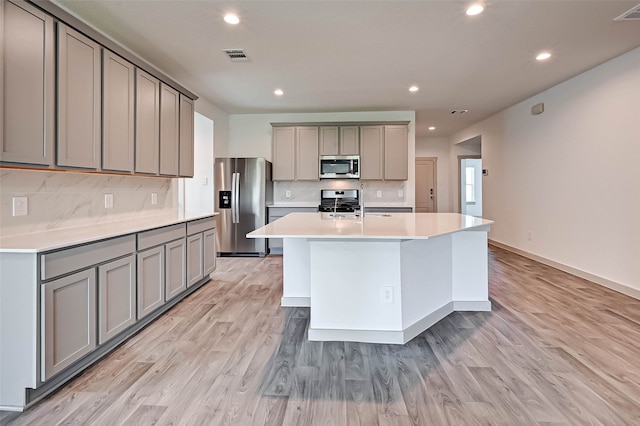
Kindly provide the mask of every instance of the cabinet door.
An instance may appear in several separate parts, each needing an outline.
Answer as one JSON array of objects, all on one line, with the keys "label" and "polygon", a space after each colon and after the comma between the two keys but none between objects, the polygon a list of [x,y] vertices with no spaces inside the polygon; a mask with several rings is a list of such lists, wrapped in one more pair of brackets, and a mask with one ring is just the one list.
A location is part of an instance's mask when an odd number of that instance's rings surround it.
[{"label": "cabinet door", "polygon": [[159,81],[154,77],[139,69],[136,69],[136,114],[135,147],[135,172],[142,173],[157,174],[159,170],[159,113],[160,109],[159,100]]},{"label": "cabinet door", "polygon": [[217,254],[216,247],[216,230],[214,229],[203,232],[203,243],[204,249],[203,253],[204,271],[204,276],[208,275],[215,271],[216,267],[216,258]]},{"label": "cabinet door", "polygon": [[137,278],[137,306],[138,304],[137,314],[138,320],[147,315],[164,303],[165,276],[164,253],[164,246],[160,246],[137,254],[138,275]]},{"label": "cabinet door", "polygon": [[275,127],[273,131],[272,156],[273,160],[272,169],[272,178],[274,181],[281,180],[285,180],[293,181],[295,178],[295,127]]},{"label": "cabinet door", "polygon": [[361,140],[360,138],[360,154],[361,158],[360,165],[360,178],[363,180],[383,180],[384,150],[384,137],[383,126],[363,126],[360,129]]},{"label": "cabinet door", "polygon": [[101,75],[100,46],[85,36],[61,23],[58,23],[58,123],[57,164],[63,166],[96,169],[100,167],[101,106]]},{"label": "cabinet door", "polygon": [[96,346],[96,272],[93,268],[41,285],[42,315],[42,368],[41,379],[45,381],[93,350]]},{"label": "cabinet door", "polygon": [[385,125],[384,130],[384,180],[408,180],[408,130],[407,126],[401,125]]},{"label": "cabinet door", "polygon": [[320,127],[320,155],[340,155],[339,144],[339,132],[338,127]]},{"label": "cabinet door", "polygon": [[179,159],[179,93],[162,82],[160,90],[160,174],[174,176],[178,175]]},{"label": "cabinet door", "polygon": [[189,98],[181,94],[180,95],[180,117],[179,166],[179,175],[183,177],[194,177],[194,102]]},{"label": "cabinet door", "polygon": [[187,288],[201,280],[204,275],[203,256],[203,240],[202,233],[198,233],[187,238]]},{"label": "cabinet door", "polygon": [[166,277],[165,300],[169,300],[183,292],[186,288],[186,241],[183,237],[182,239],[169,243],[165,245],[166,265]]},{"label": "cabinet door", "polygon": [[107,170],[133,172],[134,166],[134,132],[135,128],[134,115],[134,100],[135,94],[134,75],[134,65],[107,50],[103,50],[103,123],[102,130],[103,134],[102,149],[102,169]]},{"label": "cabinet door", "polygon": [[99,328],[98,343],[102,344],[136,322],[136,295],[135,256],[131,255],[122,259],[114,261],[98,267],[98,322]]},{"label": "cabinet door", "polygon": [[319,180],[319,172],[318,127],[297,127],[296,144],[296,180]]},{"label": "cabinet door", "polygon": [[53,165],[55,90],[55,51],[53,18],[36,9],[25,2],[18,6],[9,1],[3,1],[0,5],[0,19],[2,23],[0,43],[0,57],[4,63],[0,67],[0,81],[2,92],[0,103],[0,161],[48,165]]},{"label": "cabinet door", "polygon": [[340,129],[340,142],[339,147],[340,155],[358,155],[360,151],[359,150],[359,128],[356,126],[341,126]]}]

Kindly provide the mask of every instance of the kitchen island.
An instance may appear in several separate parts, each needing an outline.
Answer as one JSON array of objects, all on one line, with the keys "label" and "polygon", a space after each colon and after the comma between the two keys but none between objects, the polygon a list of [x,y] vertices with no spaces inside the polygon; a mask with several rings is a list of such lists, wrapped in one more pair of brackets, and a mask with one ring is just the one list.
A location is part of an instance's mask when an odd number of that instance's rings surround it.
[{"label": "kitchen island", "polygon": [[452,213],[420,213],[366,214],[364,218],[348,214],[314,213],[292,213],[248,234],[249,238],[283,238],[283,289],[282,306],[310,307],[309,340],[404,344],[453,311],[491,311],[488,295],[487,233],[493,221]]}]

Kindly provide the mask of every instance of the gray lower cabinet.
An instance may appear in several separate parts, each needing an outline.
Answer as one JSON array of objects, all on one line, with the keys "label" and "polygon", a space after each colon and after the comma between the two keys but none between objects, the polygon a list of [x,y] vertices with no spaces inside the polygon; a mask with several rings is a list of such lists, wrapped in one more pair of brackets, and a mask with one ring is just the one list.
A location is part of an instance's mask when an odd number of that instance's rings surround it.
[{"label": "gray lower cabinet", "polygon": [[93,268],[45,283],[41,287],[43,331],[42,335],[42,360],[41,379],[45,381],[93,350],[96,346],[96,270]]},{"label": "gray lower cabinet", "polygon": [[0,43],[2,43],[2,66],[0,66],[0,83],[2,87],[2,95],[0,101],[0,162],[26,163],[43,166],[52,166],[54,158],[55,66],[55,46],[54,19],[25,2],[16,4],[11,1],[3,1],[0,5]]},{"label": "gray lower cabinet", "polygon": [[182,239],[174,241],[165,245],[165,256],[166,260],[165,277],[165,302],[177,296],[187,288],[186,283],[186,241],[183,237]]},{"label": "gray lower cabinet", "polygon": [[98,266],[98,344],[102,344],[136,322],[136,259],[134,255],[130,255],[124,258]]},{"label": "gray lower cabinet", "polygon": [[101,59],[101,47],[89,38],[59,22],[58,25],[58,58],[57,95],[58,105],[57,112],[58,124],[57,153],[57,162],[58,166],[96,169],[101,166]]},{"label": "gray lower cabinet", "polygon": [[187,237],[187,286],[189,287],[202,279],[204,275],[203,254],[204,254],[203,241],[203,236],[201,232]]},{"label": "gray lower cabinet", "polygon": [[[272,222],[285,216],[290,213],[298,213],[305,212],[310,213],[319,211],[317,207],[268,207],[268,223],[272,223]],[[283,238],[269,238],[268,241],[269,254],[283,254]]]},{"label": "gray lower cabinet", "polygon": [[203,258],[204,276],[208,275],[215,271],[216,267],[217,252],[216,243],[216,229],[212,229],[207,231],[203,232]]},{"label": "gray lower cabinet", "polygon": [[138,270],[137,279],[138,283],[137,290],[137,318],[141,319],[165,303],[165,275],[164,246],[159,246],[154,248],[146,250],[137,254],[137,266]]}]

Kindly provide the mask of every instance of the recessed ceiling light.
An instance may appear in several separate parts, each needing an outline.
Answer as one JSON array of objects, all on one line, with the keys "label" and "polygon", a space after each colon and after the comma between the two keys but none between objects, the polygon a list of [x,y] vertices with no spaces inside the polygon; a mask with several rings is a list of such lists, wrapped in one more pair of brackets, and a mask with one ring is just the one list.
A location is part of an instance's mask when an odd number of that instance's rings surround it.
[{"label": "recessed ceiling light", "polygon": [[479,14],[483,12],[484,8],[481,4],[473,4],[475,5],[471,5],[466,11],[466,14],[470,16],[478,15]]},{"label": "recessed ceiling light", "polygon": [[409,89],[410,92],[416,92],[420,89],[418,87],[414,85],[415,86],[411,86]]},{"label": "recessed ceiling light", "polygon": [[236,15],[232,14],[228,14],[224,16],[224,21],[230,24],[235,25],[239,23],[240,21],[238,17]]},{"label": "recessed ceiling light", "polygon": [[431,131],[432,131],[436,129],[436,127],[432,126],[431,126],[427,129]]},{"label": "recessed ceiling light", "polygon": [[275,89],[274,92],[275,95],[277,96],[281,96],[285,93],[284,92],[282,89]]},{"label": "recessed ceiling light", "polygon": [[548,59],[552,56],[551,55],[549,52],[542,52],[536,56],[536,60],[541,61]]}]

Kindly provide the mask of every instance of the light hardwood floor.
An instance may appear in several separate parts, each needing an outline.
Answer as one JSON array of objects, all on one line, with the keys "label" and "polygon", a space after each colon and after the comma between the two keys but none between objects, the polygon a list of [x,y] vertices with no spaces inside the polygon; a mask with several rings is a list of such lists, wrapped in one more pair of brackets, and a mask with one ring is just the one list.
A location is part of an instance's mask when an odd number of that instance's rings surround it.
[{"label": "light hardwood floor", "polygon": [[461,425],[472,424],[531,425],[589,424],[640,425],[640,305],[639,301],[508,252],[490,248],[490,290],[493,312],[452,314],[404,346],[342,342],[308,342],[306,335],[310,311],[302,308],[280,308],[282,257],[221,259],[213,280],[58,392],[20,415],[2,413],[2,423],[21,425],[83,424],[108,425],[132,424],[239,425]]}]

